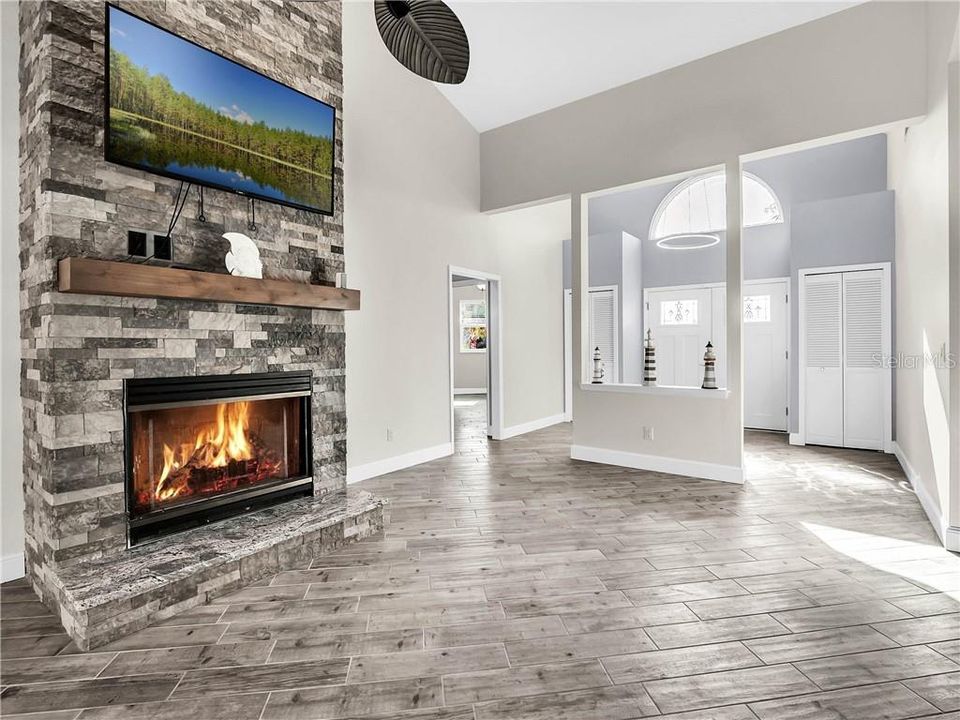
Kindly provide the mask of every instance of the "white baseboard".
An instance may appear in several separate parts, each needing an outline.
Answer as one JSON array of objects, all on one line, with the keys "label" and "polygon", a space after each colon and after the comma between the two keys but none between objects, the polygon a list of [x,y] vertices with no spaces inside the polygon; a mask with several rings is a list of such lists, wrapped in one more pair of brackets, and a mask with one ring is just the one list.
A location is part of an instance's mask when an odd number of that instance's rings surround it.
[{"label": "white baseboard", "polygon": [[24,553],[15,553],[0,557],[0,582],[6,582],[24,577],[25,573]]},{"label": "white baseboard", "polygon": [[453,443],[446,443],[436,446],[415,451],[354,467],[347,467],[347,484],[352,484],[357,482],[414,466],[454,454]]},{"label": "white baseboard", "polygon": [[892,451],[899,462],[921,506],[928,518],[942,544],[950,551],[960,551],[960,528],[949,526],[943,516],[937,502],[929,493],[920,480],[920,477],[911,464],[902,448],[895,440],[892,444]]},{"label": "white baseboard", "polygon": [[791,445],[802,446],[806,444],[801,437],[799,433],[789,432],[789,444]]},{"label": "white baseboard", "polygon": [[465,394],[470,395],[479,394],[486,395],[487,390],[484,386],[479,388],[455,388],[454,391],[455,395]]},{"label": "white baseboard", "polygon": [[497,438],[502,440],[538,430],[567,421],[565,415],[562,413],[517,425],[503,428],[499,438]]},{"label": "white baseboard", "polygon": [[672,458],[663,456],[650,455],[578,445],[572,445],[570,457],[574,459],[638,469],[720,481],[738,484],[743,484],[743,470],[739,467]]}]

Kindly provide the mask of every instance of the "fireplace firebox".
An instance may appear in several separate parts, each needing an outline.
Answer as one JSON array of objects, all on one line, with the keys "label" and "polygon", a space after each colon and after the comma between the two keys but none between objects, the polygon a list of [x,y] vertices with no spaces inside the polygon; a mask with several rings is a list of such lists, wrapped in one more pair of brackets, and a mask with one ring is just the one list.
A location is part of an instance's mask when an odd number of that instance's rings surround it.
[{"label": "fireplace firebox", "polygon": [[176,378],[129,379],[125,383],[126,495],[129,545],[133,545],[300,496],[312,494],[311,459],[311,408],[312,374],[308,371]]}]

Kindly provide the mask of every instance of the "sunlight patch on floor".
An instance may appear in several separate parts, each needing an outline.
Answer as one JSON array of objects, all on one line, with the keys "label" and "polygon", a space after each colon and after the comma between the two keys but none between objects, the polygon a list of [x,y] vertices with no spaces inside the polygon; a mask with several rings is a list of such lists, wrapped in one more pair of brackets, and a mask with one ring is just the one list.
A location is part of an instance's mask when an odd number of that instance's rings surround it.
[{"label": "sunlight patch on floor", "polygon": [[960,558],[944,549],[922,543],[880,535],[855,531],[803,521],[802,526],[834,550],[856,561],[873,568],[933,588],[960,600]]}]

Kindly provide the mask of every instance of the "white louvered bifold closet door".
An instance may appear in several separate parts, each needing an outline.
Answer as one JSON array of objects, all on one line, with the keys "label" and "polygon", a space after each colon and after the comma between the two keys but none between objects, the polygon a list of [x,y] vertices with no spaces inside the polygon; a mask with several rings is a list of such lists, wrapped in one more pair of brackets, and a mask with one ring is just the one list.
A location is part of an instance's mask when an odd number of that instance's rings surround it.
[{"label": "white louvered bifold closet door", "polygon": [[884,384],[888,376],[881,362],[884,353],[885,317],[883,310],[883,270],[868,270],[843,273],[843,320],[844,376],[843,445],[848,448],[883,449]]},{"label": "white louvered bifold closet door", "polygon": [[806,352],[804,372],[805,376],[805,441],[814,444],[842,446],[844,441],[843,424],[844,405],[842,347],[842,278],[840,273],[805,276],[804,323],[803,328]]},{"label": "white louvered bifold closet door", "polygon": [[588,382],[592,378],[594,349],[599,348],[604,367],[604,383],[619,383],[618,352],[618,321],[617,294],[614,288],[604,288],[602,289],[589,289],[589,310],[590,316],[588,361],[586,374]]}]

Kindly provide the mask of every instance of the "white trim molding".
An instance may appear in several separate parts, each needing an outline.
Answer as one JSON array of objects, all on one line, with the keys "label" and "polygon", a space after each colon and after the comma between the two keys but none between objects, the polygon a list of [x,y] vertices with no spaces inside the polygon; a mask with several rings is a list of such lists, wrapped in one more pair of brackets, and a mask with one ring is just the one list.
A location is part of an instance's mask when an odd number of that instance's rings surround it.
[{"label": "white trim molding", "polygon": [[538,430],[568,421],[564,413],[559,414],[504,428],[500,439],[507,439]]},{"label": "white trim molding", "polygon": [[[448,318],[449,337],[448,342],[448,368],[450,445],[453,447],[455,436],[454,397],[454,346],[455,342],[454,327],[453,279],[455,275],[487,283],[487,334],[488,344],[486,354],[487,364],[487,434],[494,439],[501,439],[503,431],[503,399],[504,395],[503,372],[503,343],[502,288],[500,276],[483,271],[473,270],[448,264],[447,268]],[[459,329],[459,318],[457,314],[457,326]]]},{"label": "white trim molding", "polygon": [[743,483],[743,469],[740,467],[673,458],[664,456],[650,455],[572,444],[570,454],[572,459],[624,467],[739,484]]},{"label": "white trim molding", "polygon": [[703,399],[714,399],[725,400],[730,397],[730,392],[727,388],[711,389],[705,389],[696,387],[684,386],[650,385],[619,383],[581,383],[580,390],[590,392],[599,392],[656,395],[694,398]]},{"label": "white trim molding", "polygon": [[347,468],[347,484],[351,484],[411,467],[452,455],[454,451],[453,443],[443,443],[443,444],[376,461],[363,465]]},{"label": "white trim molding", "polygon": [[25,575],[25,560],[24,553],[14,553],[0,557],[0,582],[6,582],[24,577]]},{"label": "white trim molding", "polygon": [[484,387],[478,387],[476,388],[454,388],[454,394],[457,395],[463,394],[466,395],[486,395],[488,390]]},{"label": "white trim molding", "polygon": [[805,446],[805,442],[799,433],[793,432],[789,432],[789,444],[796,446]]},{"label": "white trim molding", "polygon": [[892,452],[900,464],[920,504],[933,528],[941,542],[947,550],[956,552],[960,551],[960,527],[949,526],[943,516],[937,502],[928,492],[897,441],[892,441]]}]

